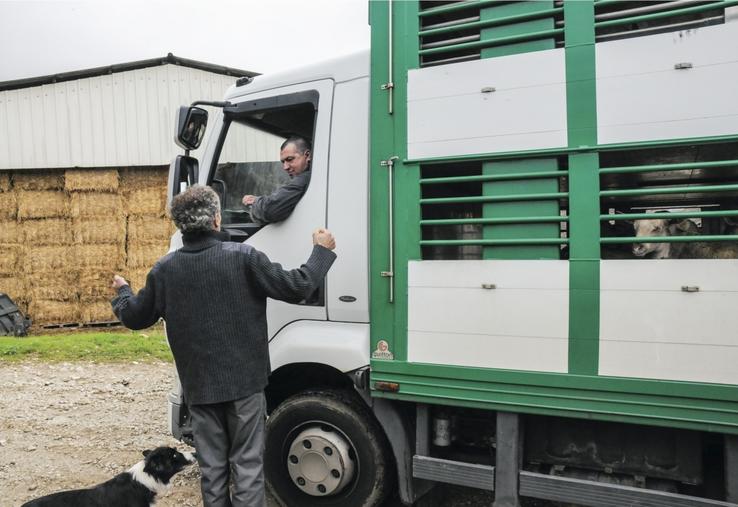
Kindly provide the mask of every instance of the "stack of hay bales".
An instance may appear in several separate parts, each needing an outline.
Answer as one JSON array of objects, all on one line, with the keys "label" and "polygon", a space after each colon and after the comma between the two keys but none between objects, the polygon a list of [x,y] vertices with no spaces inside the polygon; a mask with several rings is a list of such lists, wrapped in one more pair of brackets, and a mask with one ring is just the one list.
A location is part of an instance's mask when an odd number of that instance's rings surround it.
[{"label": "stack of hay bales", "polygon": [[121,171],[121,185],[127,213],[127,221],[126,266],[125,275],[134,291],[138,291],[145,285],[146,275],[158,259],[168,251],[169,242],[173,229],[171,222],[166,216],[166,203],[167,171],[157,168],[147,169],[128,169]]},{"label": "stack of hay bales", "polygon": [[27,296],[23,277],[19,270],[20,260],[22,256],[22,236],[17,221],[17,196],[11,185],[10,174],[6,172],[0,172],[0,291],[9,295],[23,310],[27,310]]},{"label": "stack of hay bales", "polygon": [[123,268],[125,256],[125,213],[119,192],[119,178],[118,171],[114,169],[74,169],[66,171],[64,187],[69,196],[74,258],[67,261],[67,267],[78,273],[76,286],[79,294],[79,318],[82,323],[99,322],[107,322],[116,320],[110,306],[111,294],[110,285],[113,275]]},{"label": "stack of hay bales", "polygon": [[110,286],[113,275],[119,273],[128,279],[135,291],[144,285],[146,275],[158,258],[167,252],[173,227],[165,215],[167,176],[167,167],[150,168],[44,170],[0,172],[0,291],[8,294],[33,320],[35,326],[44,326],[97,323],[116,321],[109,303],[114,294]]},{"label": "stack of hay bales", "polygon": [[20,236],[24,247],[19,269],[24,275],[25,295],[24,299],[28,301],[28,312],[34,320],[39,319],[46,323],[59,323],[79,321],[78,297],[75,282],[76,273],[68,264],[75,254],[71,248],[71,222],[69,216],[69,199],[64,191],[64,174],[59,171],[24,171],[14,173],[12,177],[14,190],[17,196],[18,209],[17,214]]}]

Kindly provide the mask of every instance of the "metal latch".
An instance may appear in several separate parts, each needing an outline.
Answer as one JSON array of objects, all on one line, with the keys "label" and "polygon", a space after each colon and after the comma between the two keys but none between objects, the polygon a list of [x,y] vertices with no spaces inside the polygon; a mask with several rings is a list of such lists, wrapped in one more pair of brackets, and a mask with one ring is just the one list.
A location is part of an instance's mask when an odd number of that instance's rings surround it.
[{"label": "metal latch", "polygon": [[692,293],[699,292],[700,288],[697,286],[682,286],[681,289],[683,292]]},{"label": "metal latch", "polygon": [[481,288],[490,290],[493,289],[497,289],[496,284],[485,283],[481,283]]},{"label": "metal latch", "polygon": [[674,67],[675,70],[684,70],[693,68],[693,64],[690,62],[681,62],[675,64]]}]

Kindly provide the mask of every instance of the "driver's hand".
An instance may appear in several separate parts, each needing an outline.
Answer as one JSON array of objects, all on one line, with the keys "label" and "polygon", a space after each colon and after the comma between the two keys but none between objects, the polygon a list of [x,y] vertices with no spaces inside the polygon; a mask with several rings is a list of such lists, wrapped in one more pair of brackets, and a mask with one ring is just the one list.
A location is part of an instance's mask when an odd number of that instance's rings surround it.
[{"label": "driver's hand", "polygon": [[256,199],[256,196],[252,195],[245,195],[242,199],[242,203],[245,205],[253,205]]}]

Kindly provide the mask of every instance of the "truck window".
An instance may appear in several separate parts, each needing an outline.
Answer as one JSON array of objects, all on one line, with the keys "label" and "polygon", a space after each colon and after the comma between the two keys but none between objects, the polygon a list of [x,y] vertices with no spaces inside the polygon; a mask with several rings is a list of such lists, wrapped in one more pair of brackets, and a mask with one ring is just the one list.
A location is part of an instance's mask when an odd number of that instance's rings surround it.
[{"label": "truck window", "polygon": [[251,223],[248,207],[242,204],[242,197],[247,194],[262,195],[270,193],[286,182],[289,178],[283,170],[279,161],[279,147],[285,138],[261,130],[239,121],[231,121],[214,176],[215,188],[221,192],[222,219],[224,224]]},{"label": "truck window", "polygon": [[289,180],[289,176],[283,169],[279,159],[281,144],[291,135],[298,135],[312,141],[316,111],[313,104],[298,104],[285,107],[266,109],[258,109],[226,114],[227,132],[220,145],[215,168],[211,180],[211,185],[221,196],[222,225],[247,225],[253,222],[250,216],[250,207],[242,204],[243,195],[261,196],[270,194]]}]

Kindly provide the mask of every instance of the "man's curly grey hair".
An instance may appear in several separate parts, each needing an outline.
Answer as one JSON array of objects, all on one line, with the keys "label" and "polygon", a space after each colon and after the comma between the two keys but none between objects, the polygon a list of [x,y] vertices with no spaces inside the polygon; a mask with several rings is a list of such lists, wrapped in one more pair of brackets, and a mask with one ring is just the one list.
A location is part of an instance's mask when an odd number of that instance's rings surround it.
[{"label": "man's curly grey hair", "polygon": [[169,210],[169,215],[178,229],[183,233],[207,232],[215,230],[214,220],[220,211],[220,201],[218,195],[212,188],[201,185],[193,185],[173,198]]}]

